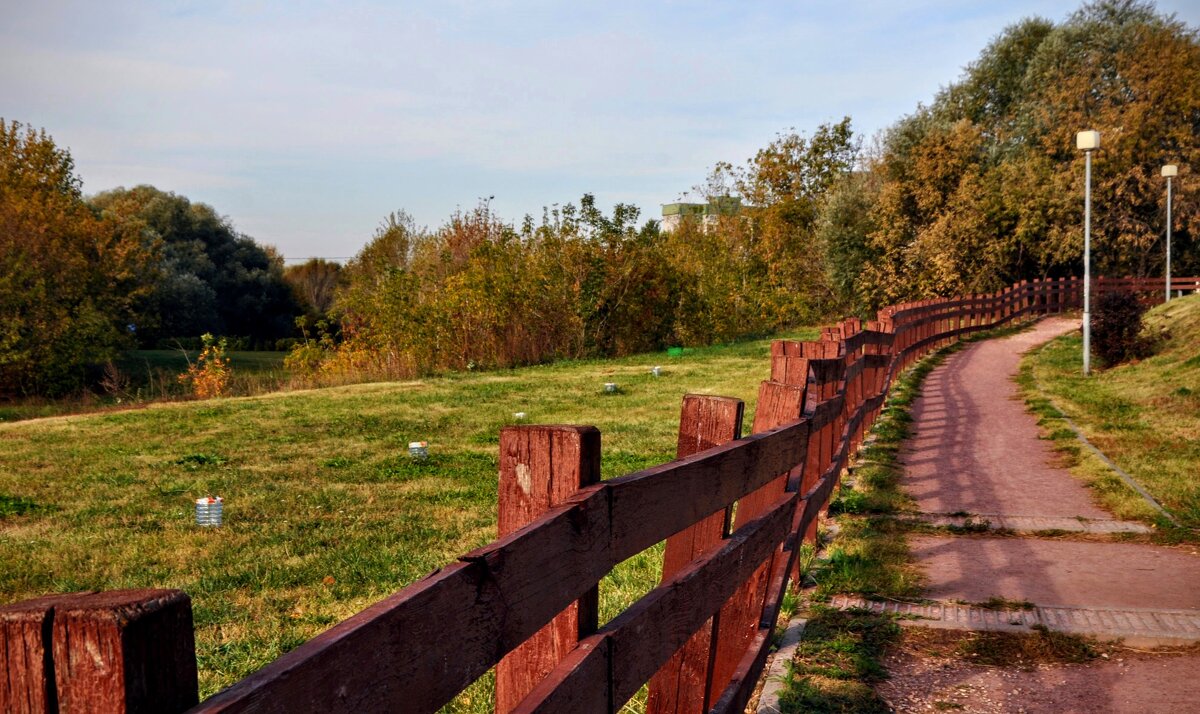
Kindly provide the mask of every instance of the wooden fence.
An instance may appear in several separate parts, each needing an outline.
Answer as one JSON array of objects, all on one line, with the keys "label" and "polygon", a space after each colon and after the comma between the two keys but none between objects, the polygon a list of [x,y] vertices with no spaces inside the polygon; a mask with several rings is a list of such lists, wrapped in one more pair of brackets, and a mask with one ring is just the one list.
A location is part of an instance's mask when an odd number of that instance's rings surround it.
[{"label": "wooden fence", "polygon": [[[894,377],[918,358],[970,334],[1031,316],[1079,308],[1080,279],[1025,281],[997,293],[901,304],[881,310],[873,322],[852,318],[823,330],[820,341],[775,341],[771,350],[770,379],[761,384],[751,435],[741,438],[743,403],[735,398],[689,395],[683,399],[676,461],[600,483],[600,432],[587,426],[523,426],[503,429],[500,441],[499,538],[331,628],[199,705],[190,602],[179,590],[125,591],[50,596],[0,608],[0,710],[8,712],[240,712],[435,712],[490,669],[496,668],[496,709],[501,712],[614,712],[648,683],[648,712],[741,712],[756,686],[800,544],[813,538],[818,518],[852,455],[881,410]],[[666,540],[661,584],[601,628],[597,621],[597,584],[615,565]],[[1152,297],[1163,292],[1162,280],[1099,279],[1095,291],[1134,290]],[[1200,278],[1174,279],[1180,290],[1200,291]]]}]

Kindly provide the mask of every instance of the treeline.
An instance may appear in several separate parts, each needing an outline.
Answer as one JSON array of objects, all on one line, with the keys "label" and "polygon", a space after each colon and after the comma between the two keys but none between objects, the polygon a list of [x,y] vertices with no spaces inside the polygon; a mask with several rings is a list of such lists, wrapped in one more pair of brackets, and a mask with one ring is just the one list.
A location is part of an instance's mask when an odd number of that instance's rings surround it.
[{"label": "treeline", "polygon": [[301,294],[287,283],[279,254],[236,232],[228,221],[206,205],[147,186],[113,190],[85,199],[70,155],[42,131],[0,119],[0,396],[64,395],[82,388],[97,376],[97,366],[115,359],[125,350],[137,347],[198,346],[202,333],[229,335],[244,347],[276,347],[277,340],[295,335],[294,319],[306,309]]},{"label": "treeline", "polygon": [[1164,259],[1165,185],[1158,172],[1164,163],[1178,164],[1173,253],[1176,274],[1200,272],[1198,190],[1190,169],[1200,163],[1200,46],[1195,31],[1144,3],[1119,0],[1086,5],[1060,24],[1031,18],[1003,30],[955,82],[883,133],[861,155],[848,119],[819,127],[810,135],[788,130],[742,164],[718,163],[695,193],[699,202],[719,207],[730,196],[740,197],[742,210],[688,218],[668,233],[651,221],[639,226],[637,209],[621,204],[605,217],[590,198],[512,226],[497,218],[486,205],[458,214],[436,231],[418,230],[402,214],[391,216],[342,276],[345,286],[333,303],[334,327],[300,349],[292,363],[310,371],[401,375],[435,370],[516,365],[562,357],[624,354],[671,345],[725,341],[851,312],[866,316],[884,304],[927,297],[996,290],[1017,280],[1082,274],[1083,155],[1073,147],[1075,132],[1097,128],[1105,139],[1094,157],[1093,270],[1100,275],[1162,275]]},{"label": "treeline", "polygon": [[1093,155],[1093,274],[1162,276],[1164,263],[1165,181],[1159,176],[1162,164],[1178,164],[1180,176],[1175,182],[1173,260],[1175,275],[1200,271],[1196,168],[1200,168],[1200,46],[1195,29],[1157,13],[1152,4],[1120,0],[1086,5],[1059,25],[1036,17],[1010,26],[991,42],[960,79],[889,129],[864,159],[862,170],[833,187],[821,218],[820,240],[827,259],[831,282],[841,300],[860,311],[907,299],[995,290],[1020,279],[1082,275],[1084,155],[1075,149],[1075,133],[1093,128],[1102,134],[1101,149]]},{"label": "treeline", "polygon": [[1192,169],[1200,164],[1200,43],[1194,30],[1140,2],[1112,0],[1086,5],[1061,24],[1031,18],[1003,30],[953,84],[880,135],[863,153],[848,118],[805,133],[788,129],[741,164],[718,162],[693,200],[721,210],[686,218],[669,232],[625,203],[603,213],[589,196],[514,223],[495,215],[486,201],[433,229],[419,228],[401,211],[388,216],[361,253],[345,267],[319,260],[285,269],[277,253],[240,234],[210,207],[144,185],[83,198],[69,155],[41,131],[0,123],[0,394],[60,394],[84,384],[86,369],[129,347],[180,344],[207,332],[241,338],[241,344],[278,347],[299,338],[289,364],[300,374],[352,379],[514,365],[727,341],[910,299],[998,289],[1017,280],[1082,274],[1083,155],[1073,147],[1075,132],[1096,128],[1104,139],[1094,158],[1093,267],[1101,275],[1162,275],[1164,219],[1163,163],[1177,163],[1173,257],[1176,274],[1200,272],[1200,189]]},{"label": "treeline", "polygon": [[459,212],[437,230],[418,229],[403,213],[390,215],[367,246],[343,271],[344,286],[332,304],[337,323],[296,350],[289,364],[304,372],[406,376],[439,370],[504,367],[563,358],[623,355],[671,346],[725,341],[817,320],[833,309],[833,295],[824,288],[822,262],[811,250],[819,199],[828,186],[851,169],[856,149],[848,120],[818,128],[810,140],[795,132],[783,134],[741,168],[724,164],[710,189],[746,195],[756,205],[708,223],[687,220],[676,230],[664,233],[653,219],[640,224],[638,208],[618,203],[607,216],[587,194],[578,203],[545,210],[539,221],[528,215],[520,225],[503,222],[485,201],[472,210]]}]

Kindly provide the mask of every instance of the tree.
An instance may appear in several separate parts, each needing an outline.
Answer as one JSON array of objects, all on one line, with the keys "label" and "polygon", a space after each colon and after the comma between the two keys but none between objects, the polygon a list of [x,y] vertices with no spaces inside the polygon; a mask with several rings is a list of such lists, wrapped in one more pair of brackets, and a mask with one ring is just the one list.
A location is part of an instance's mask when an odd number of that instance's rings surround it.
[{"label": "tree", "polygon": [[284,277],[291,286],[298,300],[312,313],[319,318],[325,317],[332,307],[336,291],[342,282],[341,267],[338,263],[319,258],[313,258],[303,263],[285,268]]},{"label": "tree", "polygon": [[144,184],[130,189],[119,188],[96,195],[89,201],[105,216],[162,243],[161,260],[158,267],[162,276],[143,306],[138,336],[148,346],[166,338],[195,337],[208,333],[246,337],[265,344],[292,333],[294,319],[302,310],[284,278],[282,260],[271,248],[260,246],[250,237],[237,233],[229,221],[209,206]]},{"label": "tree", "polygon": [[745,203],[738,212],[719,211],[702,225],[690,220],[671,236],[670,258],[683,277],[685,309],[679,312],[679,334],[693,341],[709,330],[709,339],[723,340],[819,320],[835,309],[822,249],[816,234],[818,214],[827,190],[849,173],[860,150],[848,117],[836,123],[820,125],[809,138],[793,130],[782,133],[739,167],[724,161],[715,165],[704,186],[694,189],[715,206],[730,193],[737,193]]},{"label": "tree", "polygon": [[0,395],[60,395],[83,385],[87,366],[112,359],[130,340],[129,327],[136,303],[148,293],[158,255],[159,244],[153,238],[100,216],[83,201],[70,153],[57,147],[47,133],[0,119]]},{"label": "tree", "polygon": [[861,275],[880,259],[879,251],[868,241],[868,236],[879,228],[874,224],[872,207],[879,198],[879,182],[876,176],[868,172],[858,172],[845,176],[830,189],[823,200],[818,218],[816,233],[817,242],[824,248],[824,260],[830,284],[839,302],[856,312],[865,314],[872,301],[872,296],[864,290],[869,283],[860,279]]},{"label": "tree", "polygon": [[[941,92],[930,107],[922,107],[890,128],[867,167],[880,183],[868,241],[876,259],[864,268],[862,294],[869,294],[872,306],[903,299],[991,290],[1020,279],[1080,274],[1082,259],[1083,154],[1074,149],[1074,132],[1094,128],[1104,136],[1103,148],[1094,157],[1093,259],[1100,274],[1161,275],[1163,240],[1163,187],[1157,168],[1167,162],[1190,168],[1200,162],[1200,44],[1195,31],[1170,17],[1159,16],[1151,5],[1130,0],[1112,0],[1085,5],[1060,25],[1030,18],[1008,28],[968,67],[964,77]],[[1200,255],[1193,237],[1200,226],[1199,188],[1194,181],[1180,181],[1176,208],[1176,260],[1181,270],[1200,267]]]}]

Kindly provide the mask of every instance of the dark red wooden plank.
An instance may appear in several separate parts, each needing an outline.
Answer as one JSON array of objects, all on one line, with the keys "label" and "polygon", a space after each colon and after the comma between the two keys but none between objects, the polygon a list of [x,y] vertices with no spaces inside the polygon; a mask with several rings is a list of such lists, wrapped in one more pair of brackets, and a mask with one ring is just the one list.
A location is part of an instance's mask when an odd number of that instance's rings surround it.
[{"label": "dark red wooden plank", "polygon": [[717,697],[709,710],[710,714],[739,714],[743,712],[756,687],[770,649],[770,641],[771,627],[759,627],[750,642],[743,657],[725,690]]},{"label": "dark red wooden plank", "polygon": [[612,714],[620,708],[612,701],[612,640],[603,632],[581,641],[578,647],[563,660],[555,671],[550,673],[513,712],[513,714],[528,714],[532,712],[560,712],[564,714]]},{"label": "dark red wooden plank", "polygon": [[[650,680],[646,711],[650,714],[705,711],[713,622],[710,618],[692,636]],[[687,395],[683,399],[676,456],[685,457],[733,440],[740,436],[745,403],[738,399],[701,395]],[[720,544],[728,526],[727,519],[728,509],[722,509],[667,539],[664,557],[662,582],[666,582],[701,554]]]},{"label": "dark red wooden plank", "polygon": [[184,711],[198,701],[198,690],[192,615],[190,598],[179,590],[118,590],[74,597],[56,603],[52,627],[54,671],[60,711],[102,714],[145,712],[175,713]]},{"label": "dark red wooden plank", "polygon": [[[769,511],[733,534],[720,549],[711,551],[693,562],[605,626],[597,634],[580,642],[581,652],[560,664],[515,711],[524,714],[531,712],[573,712],[589,695],[603,701],[615,711],[639,690],[641,686],[704,621],[713,616],[734,591],[776,547],[786,535],[796,500],[795,494],[789,494],[775,502]],[[589,707],[588,711],[601,711],[595,707]]]},{"label": "dark red wooden plank", "polygon": [[[591,426],[529,426],[507,427],[501,430],[498,497],[498,530],[500,536],[508,535],[527,525],[553,507],[560,506],[581,489],[600,482],[601,434]],[[495,712],[506,714],[577,645],[578,639],[596,632],[598,611],[598,590],[594,587],[496,664]]]},{"label": "dark red wooden plank", "polygon": [[766,432],[755,434],[697,455],[605,482],[612,490],[610,496],[613,514],[612,537],[624,555],[617,562],[652,546],[664,538],[721,509],[792,469],[804,460],[808,422],[797,421]]},{"label": "dark red wooden plank", "polygon": [[802,385],[807,382],[809,374],[808,366],[809,358],[784,354],[771,357],[771,381],[794,385]]},{"label": "dark red wooden plank", "polygon": [[[771,564],[769,560],[762,563],[722,608],[718,619],[708,700],[712,701],[719,692],[723,690],[741,658],[760,616]],[[754,432],[767,430],[798,419],[803,412],[806,389],[804,385],[789,385],[768,381],[761,384],[754,422]],[[759,517],[784,493],[788,475],[785,470],[779,477],[738,501],[735,517],[735,529]]]},{"label": "dark red wooden plank", "polygon": [[[295,711],[350,712],[435,711],[490,668],[505,651],[502,634],[519,628],[505,628],[506,607],[482,562],[453,564],[342,622],[194,708],[192,712],[291,712]],[[537,629],[531,627],[510,644],[509,650]]]},{"label": "dark red wooden plank", "polygon": [[[202,704],[195,711],[289,711],[301,707],[328,711],[435,711],[599,581],[616,564],[717,511],[787,471],[803,458],[808,423],[799,422],[588,488],[524,528],[463,556],[464,563],[450,566],[346,620]],[[319,685],[330,680],[344,683],[335,689]]]}]

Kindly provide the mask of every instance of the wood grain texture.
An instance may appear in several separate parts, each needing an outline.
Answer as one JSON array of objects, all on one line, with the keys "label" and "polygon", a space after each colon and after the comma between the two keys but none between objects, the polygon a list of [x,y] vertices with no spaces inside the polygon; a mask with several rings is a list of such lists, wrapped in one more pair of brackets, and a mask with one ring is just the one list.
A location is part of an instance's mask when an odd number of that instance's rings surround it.
[{"label": "wood grain texture", "polygon": [[19,714],[52,714],[58,711],[58,704],[53,661],[52,630],[55,607],[60,603],[90,593],[75,593],[40,597],[0,607],[0,712]]},{"label": "wood grain texture", "polygon": [[739,714],[743,712],[756,687],[769,653],[771,627],[758,627],[747,647],[742,660],[737,666],[726,688],[715,699],[709,714]]},{"label": "wood grain texture", "polygon": [[[646,711],[650,714],[697,712],[705,710],[714,619],[709,618],[650,680]],[[682,404],[676,457],[687,457],[740,437],[745,403],[737,399],[700,395],[686,395]],[[664,555],[662,582],[668,581],[698,556],[720,544],[728,526],[729,509],[722,509],[667,539]]]},{"label": "wood grain texture", "polygon": [[[563,504],[582,488],[600,482],[601,439],[599,431],[593,427],[559,426],[515,426],[501,430],[498,496],[498,536],[508,535],[527,525],[550,509]],[[494,700],[497,714],[506,714],[574,648],[580,638],[596,632],[598,612],[598,590],[595,586],[497,663]]]},{"label": "wood grain texture", "polygon": [[809,378],[809,371],[808,366],[809,358],[791,355],[784,354],[771,356],[771,371],[770,375],[771,381],[792,385],[805,385]]},{"label": "wood grain texture", "polygon": [[198,701],[198,690],[191,602],[187,595],[177,590],[117,590],[69,598],[55,604],[52,631],[54,670],[60,712],[105,714],[147,712],[175,713],[184,711]]},{"label": "wood grain texture", "polygon": [[[504,616],[507,611],[483,563],[455,563],[354,615],[194,708],[192,712],[388,712],[399,711],[434,712],[495,664],[503,653]],[[514,646],[538,628],[529,628]]]}]

